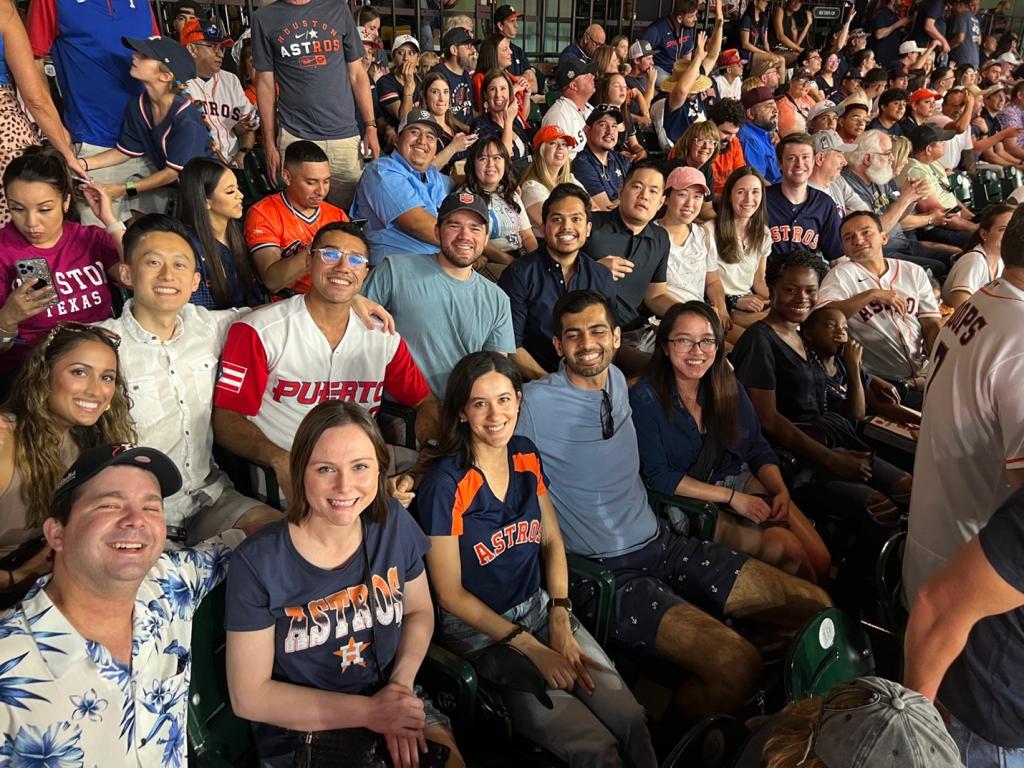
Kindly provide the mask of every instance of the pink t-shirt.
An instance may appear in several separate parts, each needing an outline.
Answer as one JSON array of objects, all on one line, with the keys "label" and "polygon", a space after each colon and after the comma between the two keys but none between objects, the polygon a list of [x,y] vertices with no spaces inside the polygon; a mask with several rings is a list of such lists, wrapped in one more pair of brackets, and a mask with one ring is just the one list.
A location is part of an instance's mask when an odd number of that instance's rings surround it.
[{"label": "pink t-shirt", "polygon": [[33,258],[46,258],[58,295],[58,301],[42,312],[19,325],[19,336],[27,344],[16,344],[0,356],[0,372],[10,372],[19,367],[36,343],[45,337],[56,324],[66,321],[90,323],[110,318],[112,301],[106,273],[107,268],[120,260],[119,254],[113,239],[103,228],[65,221],[61,238],[52,248],[39,248],[28,243],[10,222],[0,230],[0,307],[6,302],[8,295],[21,284],[14,264],[19,260]]}]

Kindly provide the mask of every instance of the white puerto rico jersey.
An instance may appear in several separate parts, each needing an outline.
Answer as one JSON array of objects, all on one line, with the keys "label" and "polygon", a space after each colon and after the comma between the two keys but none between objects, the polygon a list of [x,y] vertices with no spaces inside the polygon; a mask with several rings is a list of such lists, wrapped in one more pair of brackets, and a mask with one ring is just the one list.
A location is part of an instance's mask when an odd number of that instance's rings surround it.
[{"label": "white puerto rico jersey", "polygon": [[921,585],[963,545],[976,535],[1011,492],[1006,472],[1024,469],[1024,339],[1024,292],[1004,279],[997,279],[978,291],[951,316],[936,338],[914,466],[915,482],[911,501],[909,531],[903,570],[908,599],[912,599]]},{"label": "white puerto rico jersey", "polygon": [[295,433],[302,419],[316,405],[326,400],[346,400],[358,403],[372,413],[378,411],[384,391],[396,402],[409,406],[418,405],[430,392],[404,341],[398,335],[368,329],[352,310],[344,337],[334,351],[307,311],[303,294],[298,296],[257,309],[230,327],[222,354],[214,396],[214,405],[241,413],[256,425],[268,439],[284,450],[290,450]]},{"label": "white puerto rico jersey", "polygon": [[818,296],[819,306],[850,298],[866,291],[879,288],[899,292],[908,298],[909,312],[904,316],[873,301],[847,319],[850,335],[863,345],[863,367],[866,372],[890,380],[906,380],[922,375],[927,365],[927,354],[919,318],[940,317],[938,306],[927,275],[919,265],[900,260],[886,259],[887,269],[881,277],[877,276],[856,262],[844,260],[835,263],[822,281]]}]

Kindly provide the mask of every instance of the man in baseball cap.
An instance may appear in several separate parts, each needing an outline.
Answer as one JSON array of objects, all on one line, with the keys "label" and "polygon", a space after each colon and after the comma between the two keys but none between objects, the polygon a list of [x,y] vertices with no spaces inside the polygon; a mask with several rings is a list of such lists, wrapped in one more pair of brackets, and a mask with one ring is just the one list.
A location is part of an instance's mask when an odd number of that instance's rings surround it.
[{"label": "man in baseball cap", "polygon": [[624,153],[615,150],[624,116],[618,107],[603,103],[594,108],[587,119],[585,128],[586,146],[576,155],[572,165],[573,174],[582,187],[591,195],[593,208],[599,211],[610,210],[617,206],[620,190],[631,163]]},{"label": "man in baseball cap", "polygon": [[954,215],[948,216],[942,226],[935,226],[928,230],[926,239],[963,249],[973,233],[977,231],[977,224],[972,221],[975,215],[960,202],[947,184],[936,183],[936,179],[946,180],[946,171],[941,162],[945,152],[945,143],[957,135],[956,131],[944,130],[930,122],[915,127],[905,135],[911,140],[911,158],[904,173],[906,178],[916,180],[923,179],[928,181],[929,189],[928,194],[920,200],[917,207],[919,212],[925,213],[938,210],[953,211]]},{"label": "man in baseball cap", "polygon": [[743,62],[737,49],[728,49],[721,52],[717,62],[718,73],[712,76],[717,88],[719,98],[740,99],[742,94],[742,86]]},{"label": "man in baseball cap", "polygon": [[834,130],[837,124],[838,117],[837,112],[837,105],[831,101],[826,99],[816,103],[808,112],[807,119],[808,133],[812,135],[821,130]]},{"label": "man in baseball cap", "polygon": [[654,66],[654,49],[649,40],[639,39],[631,44],[628,52],[630,71],[625,77],[628,87],[638,89],[647,96],[653,97],[657,78],[657,72]]},{"label": "man in baseball cap", "polygon": [[554,77],[562,95],[554,102],[544,115],[541,126],[556,125],[575,139],[575,147],[570,149],[571,156],[575,157],[586,141],[585,128],[586,118],[593,108],[589,101],[596,89],[595,78],[596,65],[591,61],[584,63],[570,56],[559,64]]},{"label": "man in baseball cap", "polygon": [[509,41],[512,62],[506,71],[515,76],[525,78],[532,92],[538,92],[538,85],[533,68],[524,50],[515,43],[519,28],[519,20],[524,15],[510,4],[501,4],[495,9],[493,17],[495,31],[501,35]]},{"label": "man in baseball cap", "polygon": [[478,56],[476,46],[478,42],[467,30],[460,26],[447,31],[442,38],[443,61],[438,63],[432,71],[438,72],[444,76],[449,86],[451,111],[454,117],[468,125],[472,123],[475,117],[471,73],[475,70]]},{"label": "man in baseball cap", "polygon": [[764,85],[773,90],[777,88],[781,82],[781,76],[780,67],[777,61],[769,59],[761,59],[752,69],[751,76],[760,79]]},{"label": "man in baseball cap", "polygon": [[737,135],[743,147],[744,156],[748,163],[759,171],[769,183],[775,184],[782,180],[772,135],[778,127],[778,108],[771,88],[762,86],[750,89],[743,93],[741,102],[745,110],[746,121]]},{"label": "man in baseball cap", "polygon": [[830,195],[841,209],[845,210],[846,191],[842,182],[838,181],[842,170],[847,164],[846,153],[856,149],[854,144],[844,142],[836,131],[824,130],[813,134],[813,167],[809,181],[809,185]]},{"label": "man in baseball cap", "polygon": [[165,765],[167,747],[156,734],[169,738],[187,726],[187,694],[169,698],[159,707],[146,707],[149,695],[156,690],[186,692],[178,686],[190,677],[192,616],[203,598],[224,578],[231,548],[243,539],[242,531],[231,530],[196,547],[165,554],[163,499],[178,491],[182,478],[171,460],[155,449],[106,444],[83,451],[61,479],[42,532],[53,552],[53,573],[40,578],[23,601],[7,612],[4,620],[27,631],[5,632],[0,644],[5,658],[18,659],[18,674],[30,683],[33,707],[8,707],[5,724],[14,733],[43,733],[54,720],[59,702],[84,702],[78,710],[100,703],[112,713],[131,711],[137,733],[154,734],[150,739],[124,739],[121,717],[82,717],[76,724],[72,743],[80,763],[107,764],[112,744],[118,744],[125,762],[141,765]]}]

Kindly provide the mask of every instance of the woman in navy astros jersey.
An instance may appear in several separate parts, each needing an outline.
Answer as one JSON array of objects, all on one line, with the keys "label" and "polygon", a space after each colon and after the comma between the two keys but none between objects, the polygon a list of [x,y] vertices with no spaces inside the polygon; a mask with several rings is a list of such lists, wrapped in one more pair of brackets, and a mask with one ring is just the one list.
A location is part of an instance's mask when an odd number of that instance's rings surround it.
[{"label": "woman in navy astros jersey", "polygon": [[441,643],[471,659],[490,645],[505,642],[526,656],[542,673],[555,709],[547,710],[531,693],[503,690],[514,729],[568,762],[597,766],[607,765],[654,766],[656,762],[642,710],[597,643],[572,615],[568,596],[568,573],[562,538],[537,449],[529,439],[514,435],[522,394],[522,382],[515,365],[502,355],[487,351],[469,354],[458,363],[448,381],[443,408],[443,442],[418,494],[421,523],[432,541],[426,564],[442,612]]}]

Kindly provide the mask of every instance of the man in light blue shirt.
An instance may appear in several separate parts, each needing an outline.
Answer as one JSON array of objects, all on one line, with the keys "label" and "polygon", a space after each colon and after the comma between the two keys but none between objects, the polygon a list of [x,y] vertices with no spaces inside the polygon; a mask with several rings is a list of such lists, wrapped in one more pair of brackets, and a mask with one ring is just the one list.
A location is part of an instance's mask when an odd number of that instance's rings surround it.
[{"label": "man in light blue shirt", "polygon": [[489,350],[512,355],[516,350],[508,295],[473,269],[488,240],[489,215],[487,205],[482,198],[468,191],[459,191],[447,196],[440,205],[434,232],[441,246],[431,254],[404,254],[388,256],[371,272],[362,289],[364,295],[383,305],[394,316],[396,326],[432,391],[442,400],[449,374],[462,357],[472,352]]},{"label": "man in light blue shirt", "polygon": [[[710,713],[737,709],[753,694],[762,664],[757,650],[718,618],[743,616],[795,628],[829,602],[827,595],[815,586],[723,546],[674,533],[651,511],[640,476],[638,442],[632,419],[625,376],[611,364],[622,339],[608,298],[594,291],[570,291],[555,304],[553,344],[563,360],[558,372],[526,384],[516,433],[532,440],[539,449],[567,551],[588,556],[613,572],[616,586],[610,636],[638,651],[661,656],[692,673],[676,692],[675,700],[686,718],[699,719]],[[595,597],[591,586],[573,578],[569,591],[580,615],[593,614]]]},{"label": "man in light blue shirt", "polygon": [[436,153],[439,127],[429,111],[417,108],[409,112],[400,125],[393,153],[376,161],[365,167],[350,213],[352,220],[367,219],[363,231],[370,245],[370,261],[375,267],[386,256],[393,254],[437,253],[438,242],[435,232],[438,208],[450,188],[450,180],[432,164]]}]

